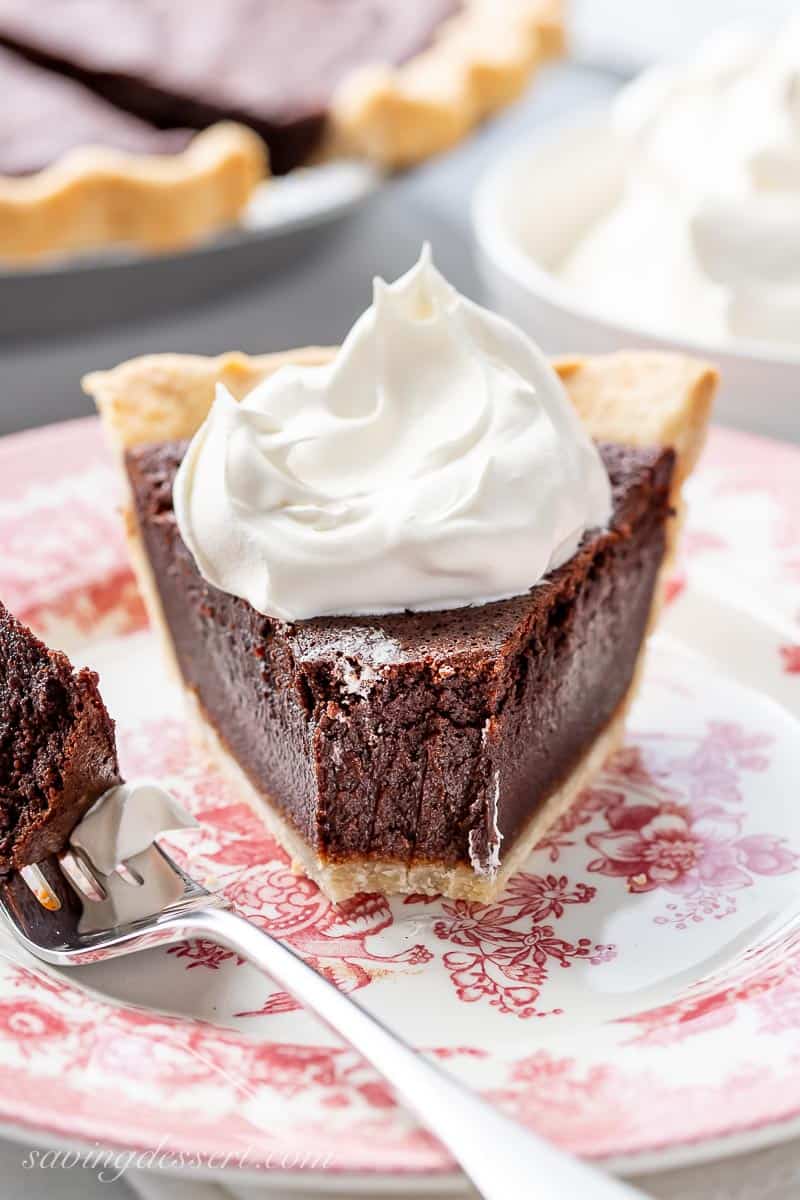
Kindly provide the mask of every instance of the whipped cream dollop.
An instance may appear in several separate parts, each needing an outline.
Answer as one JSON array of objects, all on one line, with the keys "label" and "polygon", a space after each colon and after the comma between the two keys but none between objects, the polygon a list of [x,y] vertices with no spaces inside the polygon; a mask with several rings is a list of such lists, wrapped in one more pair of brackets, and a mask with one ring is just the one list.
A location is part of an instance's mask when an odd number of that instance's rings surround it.
[{"label": "whipped cream dollop", "polygon": [[96,868],[108,876],[117,866],[147,849],[164,833],[197,826],[196,820],[184,810],[174,797],[157,783],[141,780],[122,784],[109,789],[96,801],[73,831],[70,838],[71,844],[83,850]]},{"label": "whipped cream dollop", "polygon": [[616,205],[579,243],[562,266],[561,275],[585,304],[606,316],[663,332],[719,341],[741,338],[800,343],[800,16],[777,35],[765,37],[734,31],[720,31],[684,66],[651,68],[619,94],[613,118],[627,164],[623,191]]},{"label": "whipped cream dollop", "polygon": [[238,402],[220,385],[209,416],[192,441],[174,483],[174,506],[181,534],[205,579],[264,613],[287,621],[333,614],[365,614],[448,608],[521,594],[573,555],[586,529],[604,526],[610,516],[610,487],[605,467],[570,403],[558,377],[538,348],[514,326],[464,298],[435,270],[427,247],[415,267],[391,286],[376,278],[373,303],[356,323],[330,365],[285,366]]}]

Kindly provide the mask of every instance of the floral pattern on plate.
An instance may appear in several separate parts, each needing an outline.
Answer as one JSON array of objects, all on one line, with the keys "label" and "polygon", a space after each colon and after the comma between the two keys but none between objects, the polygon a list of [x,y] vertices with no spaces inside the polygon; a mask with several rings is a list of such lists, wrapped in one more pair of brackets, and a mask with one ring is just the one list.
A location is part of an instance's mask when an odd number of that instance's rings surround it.
[{"label": "floral pattern on plate", "polygon": [[[163,673],[126,560],[115,513],[116,487],[95,421],[80,421],[0,442],[0,597],[47,638],[97,668],[118,727],[125,773],[155,775],[175,790],[202,822],[175,844],[192,871],[214,882],[244,914],[287,941],[341,988],[364,993],[371,1007],[454,1072],[523,1120],[574,1151],[597,1157],[632,1156],[660,1148],[664,1158],[691,1143],[759,1126],[774,1138],[800,1113],[800,958],[795,933],[763,950],[768,932],[793,899],[800,862],[800,812],[786,800],[787,782],[800,775],[798,616],[800,609],[798,450],[717,430],[691,487],[689,524],[663,630],[654,646],[626,745],[545,839],[496,904],[484,905],[422,897],[360,896],[337,908],[290,870],[287,858],[256,817],[189,744],[175,689]],[[336,1170],[417,1174],[449,1171],[448,1160],[357,1056],[334,1043],[292,1000],[224,949],[195,942],[61,975],[25,961],[5,942],[0,949],[0,1112],[3,1121],[72,1138],[138,1147],[165,1144],[175,1153],[240,1156],[254,1169],[274,1165],[270,1152],[294,1155],[307,1169],[322,1154]],[[746,580],[755,578],[763,604],[750,604]]]}]

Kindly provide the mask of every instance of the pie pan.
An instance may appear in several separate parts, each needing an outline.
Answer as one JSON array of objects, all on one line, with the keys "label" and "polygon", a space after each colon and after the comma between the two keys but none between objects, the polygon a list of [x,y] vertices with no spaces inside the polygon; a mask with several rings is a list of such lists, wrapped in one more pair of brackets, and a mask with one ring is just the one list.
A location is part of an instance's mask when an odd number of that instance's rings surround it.
[{"label": "pie pan", "polygon": [[40,339],[53,338],[103,325],[152,317],[244,287],[288,268],[302,256],[316,252],[348,215],[361,206],[381,182],[381,173],[370,164],[347,160],[301,169],[258,186],[239,224],[185,249],[152,255],[125,247],[110,247],[102,251],[49,261],[23,269],[0,265],[0,347],[15,348],[20,338]]}]

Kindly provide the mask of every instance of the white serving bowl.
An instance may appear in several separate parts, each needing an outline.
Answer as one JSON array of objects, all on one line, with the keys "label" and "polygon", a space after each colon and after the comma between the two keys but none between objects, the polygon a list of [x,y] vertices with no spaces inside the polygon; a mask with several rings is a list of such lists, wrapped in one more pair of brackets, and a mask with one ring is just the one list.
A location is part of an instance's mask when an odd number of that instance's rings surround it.
[{"label": "white serving bowl", "polygon": [[745,429],[800,441],[800,337],[798,349],[742,339],[726,344],[691,339],[678,334],[673,337],[642,327],[620,323],[581,305],[579,296],[556,277],[554,270],[588,227],[608,210],[621,190],[624,156],[612,133],[607,112],[594,113],[496,162],[480,182],[473,202],[473,221],[481,266],[493,307],[529,333],[549,353],[596,353],[631,347],[677,349],[715,362],[723,374],[715,420]]}]

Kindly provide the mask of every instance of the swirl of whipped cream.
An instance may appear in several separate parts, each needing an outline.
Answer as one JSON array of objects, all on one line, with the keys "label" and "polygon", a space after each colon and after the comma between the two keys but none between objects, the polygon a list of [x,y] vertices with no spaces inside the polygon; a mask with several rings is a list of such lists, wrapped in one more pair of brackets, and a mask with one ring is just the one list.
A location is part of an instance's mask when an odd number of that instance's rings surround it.
[{"label": "swirl of whipped cream", "polygon": [[686,66],[651,68],[619,95],[613,121],[627,151],[626,177],[619,202],[579,243],[562,267],[561,276],[589,305],[609,316],[666,332],[723,341],[738,337],[800,343],[800,16],[776,36],[765,38],[734,31],[718,32]]},{"label": "swirl of whipped cream", "polygon": [[373,306],[362,315],[329,365],[311,367],[285,366],[238,403],[220,386],[209,416],[192,441],[175,480],[174,500],[179,529],[205,580],[246,600],[258,611],[287,621],[331,614],[363,614],[456,607],[521,594],[573,554],[587,529],[605,525],[610,515],[610,485],[602,461],[575,414],[558,377],[539,350],[513,326],[460,296],[434,269],[427,247],[415,267],[391,286],[375,280]]}]

